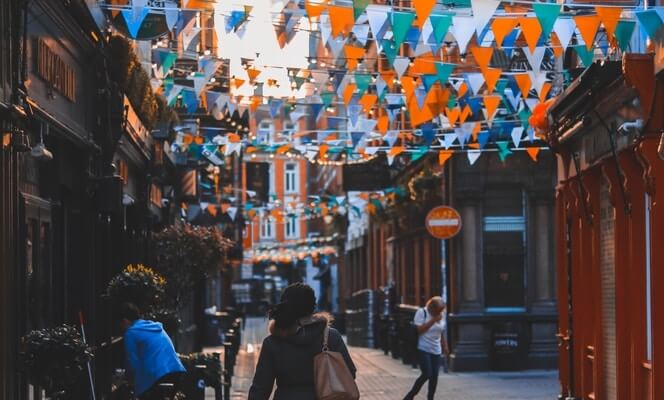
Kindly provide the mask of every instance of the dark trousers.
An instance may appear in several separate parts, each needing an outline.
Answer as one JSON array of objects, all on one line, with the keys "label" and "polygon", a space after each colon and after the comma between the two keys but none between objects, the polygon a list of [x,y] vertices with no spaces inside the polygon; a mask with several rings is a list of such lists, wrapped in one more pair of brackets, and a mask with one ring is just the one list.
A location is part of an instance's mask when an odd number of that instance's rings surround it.
[{"label": "dark trousers", "polygon": [[[184,374],[179,372],[168,374],[162,377],[156,382],[145,392],[138,397],[139,400],[163,400],[165,393],[163,393],[159,385],[163,383],[171,383],[175,385],[175,390],[177,390],[179,386],[181,379]],[[170,395],[174,395],[176,393],[170,393]]]},{"label": "dark trousers", "polygon": [[421,375],[418,377],[409,393],[406,396],[404,400],[412,400],[418,394],[424,383],[428,381],[428,389],[427,400],[434,400],[435,391],[437,386],[441,355],[433,354],[418,350],[419,363],[421,371]]}]

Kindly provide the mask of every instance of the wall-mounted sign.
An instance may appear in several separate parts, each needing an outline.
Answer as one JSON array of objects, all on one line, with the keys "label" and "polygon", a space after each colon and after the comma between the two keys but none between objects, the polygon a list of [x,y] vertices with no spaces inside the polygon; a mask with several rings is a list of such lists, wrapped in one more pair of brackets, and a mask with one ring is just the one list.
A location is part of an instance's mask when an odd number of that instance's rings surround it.
[{"label": "wall-mounted sign", "polygon": [[425,221],[427,231],[433,236],[439,239],[448,239],[453,237],[458,234],[461,229],[462,223],[460,214],[454,208],[447,206],[439,206],[432,209],[428,214]]}]

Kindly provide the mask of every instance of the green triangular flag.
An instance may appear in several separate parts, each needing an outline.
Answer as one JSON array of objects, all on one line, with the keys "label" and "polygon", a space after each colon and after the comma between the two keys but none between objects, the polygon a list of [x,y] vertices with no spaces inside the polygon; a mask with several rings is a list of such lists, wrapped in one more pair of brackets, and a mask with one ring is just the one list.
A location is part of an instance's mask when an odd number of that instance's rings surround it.
[{"label": "green triangular flag", "polygon": [[575,45],[573,47],[577,53],[581,60],[583,64],[586,68],[590,66],[592,64],[594,56],[594,48],[590,50],[589,51],[585,45]]},{"label": "green triangular flag", "polygon": [[636,22],[632,20],[620,20],[617,24],[614,34],[620,48],[624,52],[628,49],[634,30],[635,30]]},{"label": "green triangular flag", "polygon": [[371,75],[369,74],[356,74],[355,77],[355,82],[360,96],[362,96],[367,90],[371,81]]},{"label": "green triangular flag", "polygon": [[431,88],[439,79],[437,75],[429,74],[425,74],[421,76],[423,83],[427,93],[428,93]]},{"label": "green triangular flag", "polygon": [[410,28],[415,18],[415,14],[411,12],[395,12],[397,11],[391,13],[390,17],[391,17],[393,35],[393,39],[397,48],[402,44],[405,39]]},{"label": "green triangular flag", "polygon": [[457,64],[444,63],[440,62],[436,62],[435,67],[437,72],[437,76],[442,85],[446,84],[448,80],[449,76],[453,71]]},{"label": "green triangular flag", "polygon": [[331,105],[335,95],[335,93],[331,92],[325,92],[320,95],[322,100],[325,107],[329,107]]},{"label": "green triangular flag", "polygon": [[382,44],[383,51],[391,67],[393,67],[394,62],[396,58],[398,50],[398,48],[394,43],[393,41],[389,40],[383,40]]},{"label": "green triangular flag", "polygon": [[498,147],[499,151],[499,156],[500,160],[504,162],[507,157],[508,156],[512,154],[508,147],[508,142],[504,141],[495,142]]},{"label": "green triangular flag", "polygon": [[296,76],[293,78],[296,84],[296,88],[299,90],[304,82],[305,80],[305,78],[304,77],[300,77]]},{"label": "green triangular flag", "polygon": [[433,27],[433,33],[437,43],[439,45],[443,42],[444,38],[452,24],[452,15],[430,15],[429,19]]},{"label": "green triangular flag", "polygon": [[655,40],[656,35],[661,26],[663,22],[658,13],[656,9],[649,9],[642,11],[638,11],[635,13],[638,20],[643,30],[650,38],[650,39]]},{"label": "green triangular flag", "polygon": [[498,93],[503,94],[507,86],[508,82],[508,80],[504,78],[500,78],[497,82],[495,88],[495,92]]},{"label": "green triangular flag", "polygon": [[523,127],[524,127],[524,131],[527,130],[529,125],[528,120],[531,115],[531,113],[528,109],[524,107],[520,112],[519,110],[518,116]]},{"label": "green triangular flag", "polygon": [[453,94],[451,94],[448,99],[447,106],[447,108],[451,108],[450,109],[456,106],[457,102],[456,96]]},{"label": "green triangular flag", "polygon": [[547,40],[552,30],[557,19],[561,12],[561,5],[553,3],[533,3],[533,9],[540,23],[542,30],[542,36]]},{"label": "green triangular flag", "polygon": [[428,152],[428,150],[427,146],[420,146],[416,151],[411,154],[411,161],[415,161],[419,159],[423,156]]},{"label": "green triangular flag", "polygon": [[353,7],[354,17],[356,21],[362,13],[363,13],[369,4],[371,0],[353,0]]}]

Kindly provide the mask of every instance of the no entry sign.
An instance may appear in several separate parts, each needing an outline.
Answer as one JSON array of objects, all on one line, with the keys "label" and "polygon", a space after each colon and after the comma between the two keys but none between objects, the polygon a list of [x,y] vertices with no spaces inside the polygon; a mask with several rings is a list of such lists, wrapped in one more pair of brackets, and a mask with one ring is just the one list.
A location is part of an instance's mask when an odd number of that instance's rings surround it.
[{"label": "no entry sign", "polygon": [[439,206],[432,209],[428,214],[425,221],[426,228],[431,235],[439,239],[448,239],[454,237],[460,230],[462,225],[461,216],[454,208],[446,206]]}]

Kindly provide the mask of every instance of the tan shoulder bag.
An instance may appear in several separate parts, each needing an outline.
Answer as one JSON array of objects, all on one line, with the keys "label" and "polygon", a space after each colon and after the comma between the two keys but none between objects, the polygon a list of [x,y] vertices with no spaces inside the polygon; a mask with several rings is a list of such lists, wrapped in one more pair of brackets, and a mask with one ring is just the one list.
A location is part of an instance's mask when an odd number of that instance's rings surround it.
[{"label": "tan shoulder bag", "polygon": [[360,398],[359,390],[349,370],[341,353],[329,351],[328,345],[329,331],[329,327],[326,326],[323,333],[323,345],[322,352],[314,357],[314,380],[317,397],[320,400],[356,400]]}]

